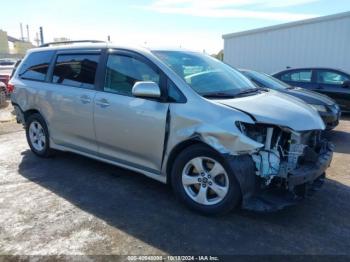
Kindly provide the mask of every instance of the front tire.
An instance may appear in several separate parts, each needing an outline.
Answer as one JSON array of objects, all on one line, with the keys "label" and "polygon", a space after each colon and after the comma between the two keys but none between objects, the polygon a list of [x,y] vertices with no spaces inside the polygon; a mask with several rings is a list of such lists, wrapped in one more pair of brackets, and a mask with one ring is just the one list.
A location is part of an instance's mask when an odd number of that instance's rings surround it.
[{"label": "front tire", "polygon": [[217,215],[229,212],[240,204],[241,196],[241,192],[239,184],[232,170],[223,157],[213,149],[205,145],[194,145],[181,152],[175,160],[171,175],[173,189],[177,197],[190,208],[203,214],[208,215]]},{"label": "front tire", "polygon": [[49,134],[47,126],[44,119],[43,118],[40,114],[36,113],[30,115],[27,120],[26,123],[26,133],[27,141],[33,153],[40,157],[42,157],[46,158],[51,156],[52,154],[52,150],[50,149],[49,140]]}]

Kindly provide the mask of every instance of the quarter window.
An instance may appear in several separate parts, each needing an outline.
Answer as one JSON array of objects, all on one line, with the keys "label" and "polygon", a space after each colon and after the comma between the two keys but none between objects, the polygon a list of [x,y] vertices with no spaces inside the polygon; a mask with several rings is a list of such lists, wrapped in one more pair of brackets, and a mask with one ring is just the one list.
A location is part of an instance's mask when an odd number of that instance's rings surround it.
[{"label": "quarter window", "polygon": [[95,76],[99,58],[99,55],[81,55],[58,55],[55,66],[53,74],[53,83],[62,84],[76,87],[94,89]]},{"label": "quarter window", "polygon": [[170,102],[176,102],[183,103],[187,100],[186,99],[183,94],[179,91],[175,84],[170,80],[168,80],[168,98]]},{"label": "quarter window", "polygon": [[30,80],[41,81],[45,81],[47,72],[54,52],[52,51],[46,51],[42,52],[34,52],[30,54],[29,55],[24,62],[20,69],[19,76],[20,78]]},{"label": "quarter window", "polygon": [[134,58],[128,56],[120,55],[109,55],[107,65],[104,88],[105,91],[116,93],[123,95],[127,95],[131,96],[132,92],[132,89],[136,81],[153,81],[159,85],[159,74],[154,71],[150,66],[143,62]]},{"label": "quarter window", "polygon": [[312,71],[310,70],[302,70],[304,71],[300,71],[292,72],[282,75],[281,80],[284,81],[301,82],[311,82],[312,75]]},{"label": "quarter window", "polygon": [[325,84],[342,85],[344,81],[348,81],[349,79],[349,78],[342,74],[332,71],[319,71],[318,74],[317,79],[318,83]]}]

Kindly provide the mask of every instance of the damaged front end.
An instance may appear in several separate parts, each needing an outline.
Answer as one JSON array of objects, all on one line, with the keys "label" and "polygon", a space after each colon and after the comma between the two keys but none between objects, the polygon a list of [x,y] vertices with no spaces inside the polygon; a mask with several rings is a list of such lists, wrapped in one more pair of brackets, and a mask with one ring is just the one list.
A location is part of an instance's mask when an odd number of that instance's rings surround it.
[{"label": "damaged front end", "polygon": [[[319,188],[323,183],[325,176],[325,171],[330,164],[333,152],[333,145],[321,138],[321,130],[316,130],[296,132],[288,128],[262,124],[252,124],[237,122],[236,124],[242,133],[253,140],[265,146],[245,159],[245,163],[250,162],[250,174],[243,174],[251,178],[244,177],[243,186],[243,208],[258,211],[271,211],[281,209],[287,206],[295,204],[299,200],[310,194]],[[233,163],[231,158],[232,168],[239,163]]]}]

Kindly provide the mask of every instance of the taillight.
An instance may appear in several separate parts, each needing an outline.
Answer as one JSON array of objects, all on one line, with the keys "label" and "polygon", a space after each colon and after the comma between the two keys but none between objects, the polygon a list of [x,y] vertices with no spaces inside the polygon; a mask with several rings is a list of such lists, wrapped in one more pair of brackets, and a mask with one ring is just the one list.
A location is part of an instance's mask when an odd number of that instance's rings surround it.
[{"label": "taillight", "polygon": [[8,93],[12,93],[14,90],[15,86],[13,84],[9,83],[7,85],[7,89]]}]

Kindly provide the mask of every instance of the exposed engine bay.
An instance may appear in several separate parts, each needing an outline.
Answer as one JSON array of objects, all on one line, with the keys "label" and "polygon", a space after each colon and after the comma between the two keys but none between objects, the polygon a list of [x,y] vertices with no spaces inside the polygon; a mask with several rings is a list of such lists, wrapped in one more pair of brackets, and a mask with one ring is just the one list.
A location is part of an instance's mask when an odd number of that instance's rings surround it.
[{"label": "exposed engine bay", "polygon": [[329,146],[327,141],[322,140],[320,130],[315,130],[300,132],[296,132],[290,129],[276,126],[259,124],[248,124],[239,122],[237,124],[240,130],[248,137],[264,145],[265,146],[255,153],[251,155],[256,167],[256,175],[262,178],[263,183],[267,186],[278,181],[279,184],[287,189],[292,190],[295,185],[292,183],[288,183],[288,178],[293,175],[294,171],[309,165],[315,165],[322,154],[327,152]]}]

